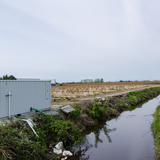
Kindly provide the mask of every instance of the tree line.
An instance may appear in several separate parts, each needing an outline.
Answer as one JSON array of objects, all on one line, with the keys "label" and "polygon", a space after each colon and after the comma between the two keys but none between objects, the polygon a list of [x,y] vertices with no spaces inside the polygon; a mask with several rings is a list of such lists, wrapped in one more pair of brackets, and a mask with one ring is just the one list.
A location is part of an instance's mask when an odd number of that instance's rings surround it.
[{"label": "tree line", "polygon": [[4,75],[1,77],[0,76],[0,80],[16,80],[16,77],[12,75],[6,75],[8,74]]}]

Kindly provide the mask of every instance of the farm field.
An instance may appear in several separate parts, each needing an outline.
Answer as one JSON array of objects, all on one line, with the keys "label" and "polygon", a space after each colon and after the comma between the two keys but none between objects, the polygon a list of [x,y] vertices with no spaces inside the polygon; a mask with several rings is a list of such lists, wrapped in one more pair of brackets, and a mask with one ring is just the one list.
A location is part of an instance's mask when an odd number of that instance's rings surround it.
[{"label": "farm field", "polygon": [[115,82],[97,83],[82,83],[68,84],[64,84],[53,86],[52,87],[52,103],[55,105],[59,104],[63,104],[74,103],[79,101],[88,100],[100,97],[112,96],[113,95],[126,93],[130,91],[143,90],[141,89],[149,88],[155,86],[159,86],[160,84],[160,83],[156,81],[150,82],[152,81],[147,81],[143,82]]}]

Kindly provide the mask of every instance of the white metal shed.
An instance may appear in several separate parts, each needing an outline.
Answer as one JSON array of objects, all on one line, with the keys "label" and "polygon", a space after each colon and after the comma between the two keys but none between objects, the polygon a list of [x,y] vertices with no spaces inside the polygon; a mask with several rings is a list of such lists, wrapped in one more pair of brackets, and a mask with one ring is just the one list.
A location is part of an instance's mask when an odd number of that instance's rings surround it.
[{"label": "white metal shed", "polygon": [[51,107],[51,81],[33,80],[0,80],[0,118],[5,117],[9,117],[14,115],[21,114],[29,112],[31,108],[34,108],[38,110],[43,110],[47,109]]}]

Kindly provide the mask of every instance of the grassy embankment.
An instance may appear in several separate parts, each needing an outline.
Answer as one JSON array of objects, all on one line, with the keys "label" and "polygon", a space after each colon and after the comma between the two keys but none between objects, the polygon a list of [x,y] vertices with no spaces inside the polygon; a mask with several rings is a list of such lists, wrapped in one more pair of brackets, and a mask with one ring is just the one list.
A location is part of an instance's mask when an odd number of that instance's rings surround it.
[{"label": "grassy embankment", "polygon": [[58,141],[63,141],[66,149],[80,142],[88,129],[92,130],[96,125],[101,124],[107,120],[117,116],[124,110],[130,110],[145,102],[150,99],[154,98],[160,94],[160,87],[158,88],[153,88],[142,90],[144,91],[131,92],[125,95],[106,98],[105,100],[100,100],[88,101],[81,104],[75,104],[75,111],[68,115],[60,114],[60,116],[56,117],[51,116],[42,114],[37,114],[33,117],[33,121],[34,121],[36,125],[35,129],[39,137],[36,137],[25,123],[19,120],[13,121],[12,123],[4,125],[0,125],[0,159],[4,160],[8,159],[19,160],[23,159],[24,160],[32,159],[35,160],[39,159],[40,160],[48,159],[48,160],[52,159],[53,160],[58,158],[52,153],[52,148]]},{"label": "grassy embankment", "polygon": [[152,128],[155,140],[155,144],[156,158],[158,160],[160,160],[160,107],[159,105],[154,115],[154,120],[152,126]]}]

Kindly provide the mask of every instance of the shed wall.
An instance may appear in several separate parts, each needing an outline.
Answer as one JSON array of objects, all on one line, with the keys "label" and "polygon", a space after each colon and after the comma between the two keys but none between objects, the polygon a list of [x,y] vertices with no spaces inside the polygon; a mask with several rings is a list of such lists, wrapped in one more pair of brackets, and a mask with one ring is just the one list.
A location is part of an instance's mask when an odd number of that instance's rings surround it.
[{"label": "shed wall", "polygon": [[[28,112],[30,112],[30,108],[33,107],[41,110],[49,108],[51,105],[51,85],[50,81],[0,81],[0,118],[3,117],[7,117],[9,114],[9,98],[10,96],[10,114],[13,115],[20,114]],[[10,91],[11,95],[9,96],[8,95]]]}]

